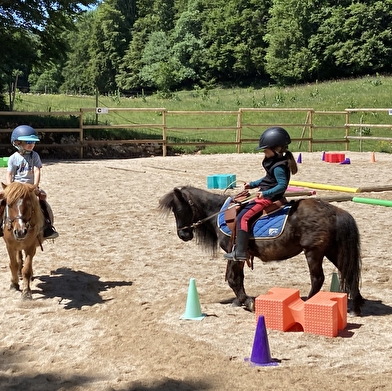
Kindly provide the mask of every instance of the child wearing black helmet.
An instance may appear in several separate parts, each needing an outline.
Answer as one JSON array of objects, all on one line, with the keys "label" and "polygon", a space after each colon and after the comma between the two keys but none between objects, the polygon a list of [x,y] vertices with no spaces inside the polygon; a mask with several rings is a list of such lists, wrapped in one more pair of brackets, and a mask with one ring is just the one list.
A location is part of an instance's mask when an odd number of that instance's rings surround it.
[{"label": "child wearing black helmet", "polygon": [[258,150],[263,149],[265,156],[261,164],[266,171],[266,175],[258,180],[245,183],[244,188],[249,189],[259,187],[256,198],[246,204],[237,216],[237,230],[236,245],[233,251],[224,255],[227,260],[243,261],[247,260],[247,249],[249,238],[249,232],[252,226],[264,209],[264,208],[283,197],[287,189],[290,179],[291,174],[296,174],[298,170],[297,164],[292,153],[288,150],[288,146],[291,142],[290,137],[286,130],[280,127],[270,127],[260,137]]},{"label": "child wearing black helmet", "polygon": [[[59,235],[52,225],[46,202],[46,194],[39,186],[41,175],[42,162],[38,153],[34,151],[35,143],[40,141],[35,130],[31,126],[25,125],[20,125],[14,129],[11,135],[11,144],[18,150],[9,157],[5,183],[8,185],[13,182],[20,182],[35,185],[36,189],[36,193],[39,199],[42,211],[44,215],[45,219],[44,234],[43,232],[44,239],[56,239]],[[0,236],[3,236],[2,223],[1,225]]]}]

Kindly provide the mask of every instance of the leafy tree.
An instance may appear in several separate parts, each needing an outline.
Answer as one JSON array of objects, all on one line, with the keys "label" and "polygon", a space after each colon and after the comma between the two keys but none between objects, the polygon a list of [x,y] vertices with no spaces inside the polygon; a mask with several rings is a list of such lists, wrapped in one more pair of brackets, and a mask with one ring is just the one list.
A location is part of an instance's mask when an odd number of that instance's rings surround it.
[{"label": "leafy tree", "polygon": [[145,23],[147,18],[142,19],[138,19],[135,23],[132,33],[132,39],[127,50],[126,51],[119,66],[119,71],[116,77],[116,84],[123,90],[129,91],[135,89],[146,87],[146,86],[142,81],[140,77],[140,70],[143,66],[142,61],[142,54],[150,32],[148,28],[149,23]]},{"label": "leafy tree", "polygon": [[[151,46],[151,42],[156,42],[155,37],[150,37],[151,33],[162,32],[167,33],[173,28],[176,11],[174,4],[174,0],[167,1],[161,0],[143,0],[138,2],[136,11],[137,17],[131,32],[131,39],[119,66],[119,71],[116,77],[116,81],[121,89],[128,90],[148,87],[152,86],[151,74],[152,76],[151,62],[147,59],[148,55],[153,53]],[[166,43],[157,42],[158,45],[165,45]],[[143,66],[148,67],[142,72]],[[166,33],[164,34],[165,38],[165,42],[167,39]],[[165,66],[165,72],[167,72],[167,66]],[[145,51],[146,46],[149,46]]]},{"label": "leafy tree", "polygon": [[268,33],[265,40],[269,43],[266,58],[267,62],[266,69],[274,80],[282,84],[298,83],[315,80],[360,75],[377,72],[384,72],[389,71],[392,58],[392,34],[390,28],[392,21],[392,0],[383,1],[373,0],[356,1],[344,0],[338,2],[309,0],[299,3],[293,0],[274,0],[270,11],[271,17],[268,23]]},{"label": "leafy tree", "polygon": [[172,80],[173,68],[173,63],[169,55],[170,49],[170,42],[165,32],[161,31],[159,32],[155,32],[150,35],[149,40],[144,49],[141,61],[143,65],[140,71],[140,79],[149,87],[155,87],[163,91],[169,91],[171,86],[176,81]]},{"label": "leafy tree", "polygon": [[30,89],[32,92],[45,93],[55,93],[59,92],[59,89],[63,81],[61,74],[61,65],[57,64],[53,64],[51,68],[47,68],[43,73],[39,73],[31,72],[28,78],[30,85]]},{"label": "leafy tree", "polygon": [[36,39],[27,31],[11,28],[12,34],[8,30],[7,34],[2,34],[2,31],[0,27],[0,47],[8,49],[3,51],[0,57],[0,84],[2,85],[6,84],[9,93],[13,93],[11,91],[19,86],[15,77],[16,74],[23,76],[28,75],[33,64],[38,58],[38,47]]},{"label": "leafy tree", "polygon": [[207,77],[220,81],[252,79],[265,77],[264,60],[266,45],[263,38],[266,33],[266,23],[268,19],[269,0],[262,1],[254,0],[220,0],[216,2],[205,1],[204,17],[202,38],[207,49],[205,59],[207,66]]},{"label": "leafy tree", "polygon": [[12,86],[16,87],[14,75],[21,74],[27,78],[33,65],[47,64],[64,56],[66,47],[62,39],[62,32],[72,29],[73,17],[83,11],[85,7],[95,4],[97,0],[55,0],[38,0],[10,1],[2,0],[0,4],[0,47],[6,48],[0,57],[0,86],[7,82],[9,93]]},{"label": "leafy tree", "polygon": [[69,42],[69,49],[67,52],[67,58],[62,72],[62,76],[64,81],[60,88],[61,92],[73,92],[86,93],[90,94],[94,92],[95,86],[91,80],[88,70],[91,58],[89,53],[91,33],[96,15],[97,11],[93,10],[77,18],[74,29],[68,32],[66,37],[66,41]]},{"label": "leafy tree", "polygon": [[392,33],[390,27],[392,23],[392,0],[386,1],[370,1],[351,3],[344,7],[340,5],[329,5],[323,8],[311,18],[318,27],[316,33],[309,40],[309,47],[314,56],[313,70],[316,77],[323,79],[339,76],[352,76],[378,72],[384,72],[389,71],[392,60]]},{"label": "leafy tree", "polygon": [[296,0],[274,0],[270,12],[271,17],[268,22],[267,27],[267,33],[265,39],[268,44],[266,55],[266,70],[272,78],[279,83],[284,84],[288,84],[311,79],[309,70],[312,57],[310,49],[308,47],[308,41],[313,32],[313,27],[310,22],[311,14],[317,11],[318,4],[316,0],[310,0],[303,2],[299,2]]},{"label": "leafy tree", "polygon": [[202,15],[199,1],[190,0],[187,9],[180,13],[170,37],[171,41],[171,58],[175,59],[177,65],[174,71],[175,75],[173,79],[177,81],[177,84],[183,84],[203,80],[204,62],[205,52],[204,43],[201,38],[202,22]]},{"label": "leafy tree", "polygon": [[90,42],[89,53],[90,61],[88,71],[91,79],[96,87],[102,92],[111,92],[117,90],[116,75],[118,74],[121,62],[131,37],[131,29],[134,23],[136,15],[136,0],[107,0],[98,7],[96,18],[94,22]]}]

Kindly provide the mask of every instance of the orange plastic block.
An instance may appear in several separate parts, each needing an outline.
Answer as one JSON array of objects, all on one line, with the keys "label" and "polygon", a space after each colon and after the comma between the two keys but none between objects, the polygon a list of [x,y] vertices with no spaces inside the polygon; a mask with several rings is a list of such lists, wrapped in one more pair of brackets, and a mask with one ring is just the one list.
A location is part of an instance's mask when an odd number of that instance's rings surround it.
[{"label": "orange plastic block", "polygon": [[320,292],[305,302],[304,309],[305,314],[304,315],[305,320],[304,329],[305,332],[333,337],[338,334],[338,330],[346,328],[347,322],[347,294],[343,293],[329,292]]},{"label": "orange plastic block", "polygon": [[341,153],[325,153],[324,157],[324,161],[332,163],[340,163],[344,161],[345,159],[345,154]]},{"label": "orange plastic block", "polygon": [[304,303],[300,297],[299,290],[294,289],[276,288],[271,288],[266,295],[260,295],[255,300],[255,307],[256,319],[258,319],[259,315],[264,315],[266,326],[268,328],[283,331],[287,331],[294,325],[299,322],[302,326],[303,320],[303,311]]},{"label": "orange plastic block", "polygon": [[302,326],[302,330],[305,332],[323,335],[333,337],[337,335],[339,330],[345,328],[347,324],[347,294],[334,292],[320,292],[305,302],[300,297],[299,290],[282,288],[273,288],[268,291],[267,295],[260,295],[255,300],[255,308],[256,320],[260,315],[264,315],[266,327],[272,329],[283,331],[298,329],[298,325]]}]

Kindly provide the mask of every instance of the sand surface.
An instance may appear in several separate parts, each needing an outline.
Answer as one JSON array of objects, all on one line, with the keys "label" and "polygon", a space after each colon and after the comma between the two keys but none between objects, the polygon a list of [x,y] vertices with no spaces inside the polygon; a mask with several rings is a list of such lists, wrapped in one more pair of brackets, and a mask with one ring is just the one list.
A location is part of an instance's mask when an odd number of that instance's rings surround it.
[{"label": "sand surface", "polygon": [[[346,330],[334,338],[300,332],[267,331],[271,356],[280,361],[276,367],[255,367],[243,360],[251,355],[255,334],[255,315],[241,308],[232,308],[230,303],[234,296],[224,279],[226,263],[221,252],[215,259],[193,241],[185,243],[176,236],[174,216],[162,217],[157,210],[158,200],[175,186],[192,185],[207,189],[206,175],[226,173],[236,174],[239,183],[262,177],[261,162],[262,154],[161,157],[121,160],[44,162],[41,186],[46,192],[55,215],[55,225],[61,236],[54,242],[45,242],[43,253],[39,249],[34,261],[33,301],[21,301],[20,293],[9,290],[10,273],[5,245],[0,246],[0,308],[0,390],[116,391],[261,390],[392,390],[392,351],[391,208],[343,201],[339,206],[350,212],[357,221],[361,236],[363,262],[361,292],[367,300],[361,317],[349,317]],[[369,153],[346,153],[352,164],[342,165],[323,162],[320,153],[303,153],[299,171],[293,180],[352,187],[391,185],[392,156],[378,153],[373,164]],[[256,260],[254,270],[245,268],[245,287],[248,294],[254,296],[265,294],[272,287],[296,288],[305,297],[311,287],[305,257],[301,254],[287,261],[266,263]],[[195,279],[202,311],[209,315],[201,321],[179,319],[185,310],[190,278]],[[326,278],[323,290],[329,291],[334,266],[324,261]],[[361,194],[360,196],[392,200],[392,191]],[[319,196],[340,195],[335,192],[317,190]],[[0,176],[5,177],[5,168],[1,168]]]}]

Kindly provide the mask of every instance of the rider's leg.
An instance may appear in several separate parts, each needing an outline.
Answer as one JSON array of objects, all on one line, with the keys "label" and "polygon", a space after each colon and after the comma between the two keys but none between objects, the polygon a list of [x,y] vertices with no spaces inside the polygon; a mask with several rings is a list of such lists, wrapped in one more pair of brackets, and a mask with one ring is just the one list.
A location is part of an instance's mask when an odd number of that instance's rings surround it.
[{"label": "rider's leg", "polygon": [[59,236],[52,224],[47,206],[46,202],[44,200],[40,200],[40,205],[45,219],[44,232],[44,239],[54,239],[58,237]]},{"label": "rider's leg", "polygon": [[236,245],[233,251],[224,255],[225,258],[229,260],[243,261],[247,260],[247,249],[250,235],[249,230],[258,215],[260,215],[265,207],[271,204],[271,200],[258,200],[258,202],[251,202],[247,204],[244,208],[239,214],[237,218],[237,230]]},{"label": "rider's leg", "polygon": [[249,238],[249,234],[247,231],[241,230],[237,230],[236,240],[236,244],[234,249],[231,253],[224,254],[224,258],[230,260],[243,261],[247,260],[247,249]]},{"label": "rider's leg", "polygon": [[4,199],[3,200],[3,195],[4,194],[0,193],[1,202],[0,203],[0,237],[3,237],[3,228],[4,222],[3,217],[6,205],[6,203]]}]

